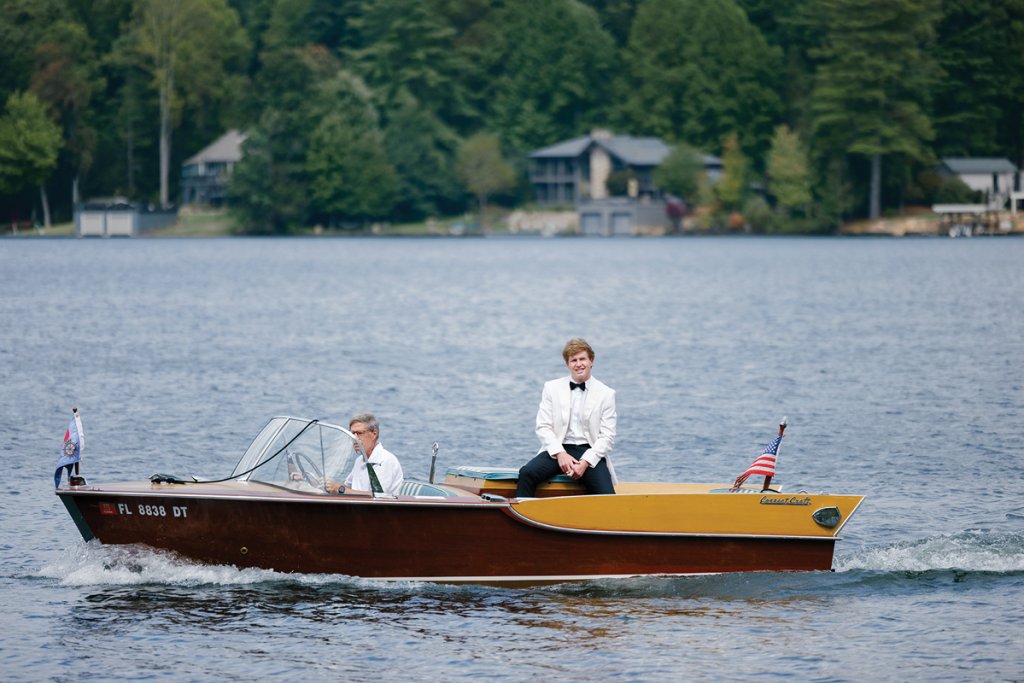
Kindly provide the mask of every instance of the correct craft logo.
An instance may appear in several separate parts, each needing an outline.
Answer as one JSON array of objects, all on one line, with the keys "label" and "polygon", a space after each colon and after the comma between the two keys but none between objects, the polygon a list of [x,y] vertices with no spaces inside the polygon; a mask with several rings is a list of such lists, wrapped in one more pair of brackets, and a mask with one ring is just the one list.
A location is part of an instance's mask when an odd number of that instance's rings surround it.
[{"label": "correct craft logo", "polygon": [[790,496],[786,497],[766,496],[762,496],[759,502],[763,505],[786,505],[809,506],[812,500],[808,497]]}]

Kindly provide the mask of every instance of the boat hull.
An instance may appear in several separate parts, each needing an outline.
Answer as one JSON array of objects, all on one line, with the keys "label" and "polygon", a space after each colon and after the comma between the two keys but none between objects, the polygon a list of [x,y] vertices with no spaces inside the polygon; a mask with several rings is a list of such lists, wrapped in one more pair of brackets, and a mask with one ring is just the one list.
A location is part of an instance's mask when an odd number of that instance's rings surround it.
[{"label": "boat hull", "polygon": [[[367,496],[305,496],[262,488],[230,487],[203,490],[200,486],[74,487],[57,491],[84,537],[108,544],[142,544],[206,563],[265,568],[283,572],[334,573],[375,579],[518,585],[644,575],[683,575],[754,571],[830,570],[838,528],[815,534],[790,534],[785,524],[778,526],[780,533],[729,533],[702,531],[700,520],[663,521],[641,529],[619,522],[616,529],[602,523],[594,496],[578,514],[563,514],[566,502],[549,499],[563,508],[545,508],[546,500],[488,501],[476,497],[375,499]],[[707,500],[756,510],[756,496],[743,494]],[[653,504],[616,495],[621,509]],[[845,518],[859,505],[860,497],[847,497]],[[763,512],[777,514],[788,506],[769,505]],[[671,500],[653,500],[664,508]],[[570,527],[558,523],[568,517]]]}]

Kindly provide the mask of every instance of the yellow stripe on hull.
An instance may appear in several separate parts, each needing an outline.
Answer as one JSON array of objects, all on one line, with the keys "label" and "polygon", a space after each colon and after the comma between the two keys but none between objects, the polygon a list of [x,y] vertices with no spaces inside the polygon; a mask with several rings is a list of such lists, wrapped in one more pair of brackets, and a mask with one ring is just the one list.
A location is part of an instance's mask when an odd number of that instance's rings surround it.
[{"label": "yellow stripe on hull", "polygon": [[[515,515],[530,523],[550,528],[599,533],[635,533],[834,538],[864,498],[854,495],[794,494],[772,492],[764,493],[622,493],[613,495],[593,496],[574,496],[528,499],[515,502],[510,506]],[[812,516],[817,510],[830,507],[837,508],[841,516],[837,524],[830,528],[817,523]]]}]

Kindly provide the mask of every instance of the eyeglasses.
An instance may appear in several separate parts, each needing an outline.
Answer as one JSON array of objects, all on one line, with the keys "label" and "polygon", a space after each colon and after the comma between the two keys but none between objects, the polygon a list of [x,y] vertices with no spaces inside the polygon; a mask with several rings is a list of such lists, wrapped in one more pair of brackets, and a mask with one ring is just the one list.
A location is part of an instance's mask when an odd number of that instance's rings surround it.
[{"label": "eyeglasses", "polygon": [[370,430],[361,430],[359,431],[352,431],[353,434],[357,436],[361,436],[365,434],[372,433],[374,433]]}]

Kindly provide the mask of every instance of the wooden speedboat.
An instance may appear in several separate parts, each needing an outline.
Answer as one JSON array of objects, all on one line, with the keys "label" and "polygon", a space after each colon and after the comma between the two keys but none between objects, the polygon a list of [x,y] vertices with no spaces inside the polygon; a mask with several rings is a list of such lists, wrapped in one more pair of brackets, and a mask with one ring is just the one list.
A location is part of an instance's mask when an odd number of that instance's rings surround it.
[{"label": "wooden speedboat", "polygon": [[107,544],[143,544],[201,562],[273,569],[281,572],[332,573],[385,580],[524,585],[643,575],[685,575],[750,571],[830,570],[838,534],[863,500],[862,496],[800,493],[745,487],[734,493],[727,484],[618,483],[615,495],[587,496],[573,480],[560,476],[539,488],[537,499],[514,498],[516,469],[451,467],[442,483],[406,481],[397,497],[368,492],[331,493],[330,481],[343,480],[356,456],[353,435],[341,426],[291,417],[272,418],[245,452],[229,478],[215,482],[156,475],[149,481],[89,485],[81,480],[56,490],[84,538]]}]

